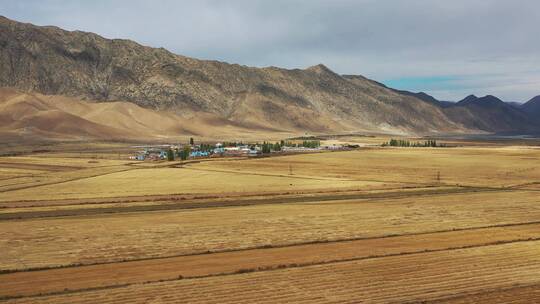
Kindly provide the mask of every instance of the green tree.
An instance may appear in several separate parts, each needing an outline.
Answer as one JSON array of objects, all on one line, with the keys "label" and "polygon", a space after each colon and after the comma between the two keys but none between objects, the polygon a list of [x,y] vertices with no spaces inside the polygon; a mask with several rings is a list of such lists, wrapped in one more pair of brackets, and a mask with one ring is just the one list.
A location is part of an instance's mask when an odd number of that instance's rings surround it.
[{"label": "green tree", "polygon": [[262,152],[263,154],[267,154],[271,152],[271,145],[269,143],[265,142],[263,142],[262,147]]},{"label": "green tree", "polygon": [[181,160],[185,160],[188,159],[189,155],[191,151],[191,147],[189,146],[184,146],[182,150],[178,153]]},{"label": "green tree", "polygon": [[167,160],[170,161],[174,161],[174,154],[173,150],[169,148],[167,151]]}]

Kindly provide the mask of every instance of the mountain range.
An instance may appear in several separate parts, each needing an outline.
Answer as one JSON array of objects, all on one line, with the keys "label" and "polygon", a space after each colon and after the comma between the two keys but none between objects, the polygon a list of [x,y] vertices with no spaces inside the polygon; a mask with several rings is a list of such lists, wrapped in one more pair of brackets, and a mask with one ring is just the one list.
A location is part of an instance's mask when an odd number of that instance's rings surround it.
[{"label": "mountain range", "polygon": [[52,26],[37,26],[0,17],[0,88],[0,134],[32,134],[45,137],[85,137],[106,139],[129,138],[163,138],[176,135],[218,136],[222,134],[241,137],[247,134],[285,134],[363,132],[404,134],[540,133],[539,96],[521,106],[508,104],[493,96],[478,97],[470,96],[457,103],[440,101],[426,94],[396,90],[359,75],[340,75],[321,64],[303,69],[286,69],[275,67],[257,68],[222,62],[196,59],[174,54],[162,48],[151,48],[129,40],[107,39],[93,33],[63,30]]}]

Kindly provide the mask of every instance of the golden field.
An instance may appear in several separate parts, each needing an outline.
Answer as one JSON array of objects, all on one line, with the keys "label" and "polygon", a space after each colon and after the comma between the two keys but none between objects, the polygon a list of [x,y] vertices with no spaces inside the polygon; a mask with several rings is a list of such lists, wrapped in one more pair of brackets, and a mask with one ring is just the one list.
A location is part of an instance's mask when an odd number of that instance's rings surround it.
[{"label": "golden field", "polygon": [[[170,302],[201,303],[358,303],[359,299],[367,303],[384,303],[437,302],[457,294],[475,294],[490,289],[493,303],[497,303],[498,293],[506,293],[510,287],[519,288],[521,284],[528,286],[540,283],[540,257],[539,242],[523,242],[518,244],[507,244],[492,246],[378,258],[290,268],[259,272],[160,282],[149,284],[138,284],[103,290],[32,298],[33,303],[120,303],[166,303]],[[516,293],[512,303],[533,303],[540,298],[524,294]],[[16,300],[11,303],[25,303]]]},{"label": "golden field", "polygon": [[540,149],[527,147],[505,147],[424,148],[404,148],[366,149],[358,151],[315,154],[282,157],[275,159],[256,159],[240,162],[214,162],[202,163],[194,168],[202,169],[230,171],[249,173],[260,172],[263,167],[265,172],[276,174],[288,174],[290,164],[294,175],[334,178],[369,181],[407,183],[421,183],[426,184],[437,183],[437,174],[440,173],[441,183],[453,185],[471,186],[506,187],[529,183],[531,179],[540,180],[540,164],[536,163],[540,156]]},{"label": "golden field", "polygon": [[89,264],[158,257],[261,247],[290,245],[309,242],[381,237],[387,236],[537,222],[540,218],[540,198],[537,192],[518,191],[514,193],[489,191],[484,193],[441,195],[383,200],[355,200],[281,204],[256,205],[247,207],[203,208],[197,211],[187,210],[156,212],[141,212],[81,217],[43,218],[33,220],[0,222],[0,246],[5,249],[1,260],[2,270],[33,268],[78,264]]},{"label": "golden field", "polygon": [[[186,162],[136,162],[127,160],[129,146],[117,146],[111,151],[106,144],[90,153],[88,149],[31,153],[0,158],[0,301],[25,303],[149,303],[243,303],[264,302],[355,303],[361,300],[368,303],[435,302],[462,303],[469,298],[497,304],[533,298],[540,290],[540,150],[531,145],[468,143],[466,147],[442,148],[385,148],[369,147],[351,151],[303,154],[257,158],[223,158]],[[383,139],[367,138],[371,145]]]}]

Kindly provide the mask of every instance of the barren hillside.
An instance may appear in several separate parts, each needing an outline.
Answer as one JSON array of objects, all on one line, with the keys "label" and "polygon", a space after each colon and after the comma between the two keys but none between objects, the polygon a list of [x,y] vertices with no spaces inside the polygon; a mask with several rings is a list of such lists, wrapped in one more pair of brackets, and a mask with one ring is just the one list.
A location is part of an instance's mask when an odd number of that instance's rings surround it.
[{"label": "barren hillside", "polygon": [[189,118],[183,117],[171,112],[146,109],[129,102],[87,102],[68,97],[53,95],[43,95],[36,93],[22,93],[12,89],[0,88],[0,137],[4,139],[70,139],[133,140],[137,141],[152,140],[158,140],[194,136],[206,138],[234,138],[239,134],[243,134],[242,138],[257,137],[267,137],[285,131],[278,129],[270,129],[259,124],[242,124],[221,118],[213,114],[204,114]]}]

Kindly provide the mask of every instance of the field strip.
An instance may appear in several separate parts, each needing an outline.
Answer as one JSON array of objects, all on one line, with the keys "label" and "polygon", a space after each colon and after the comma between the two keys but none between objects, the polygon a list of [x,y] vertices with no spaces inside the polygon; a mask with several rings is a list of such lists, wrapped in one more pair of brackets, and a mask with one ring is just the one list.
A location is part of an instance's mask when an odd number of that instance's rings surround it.
[{"label": "field strip", "polygon": [[[176,168],[187,170],[198,171],[213,172],[233,174],[248,175],[260,176],[283,177],[297,179],[320,180],[337,181],[335,180],[348,181],[365,181],[360,179],[341,178],[323,177],[316,177],[307,175],[283,174],[260,173],[256,172],[237,170],[212,169],[202,168],[197,168],[189,166],[188,167],[180,166],[176,166]],[[393,180],[387,183],[391,183],[402,184],[402,182],[394,181]],[[426,185],[426,183],[422,183],[422,185]],[[370,180],[364,180],[367,181],[372,181]]]},{"label": "field strip", "polygon": [[[540,284],[531,284],[533,285],[520,286],[516,286],[508,288],[502,288],[483,291],[479,293],[463,294],[452,296],[439,300],[422,302],[426,304],[455,304],[478,303],[503,304],[521,304],[540,303]],[[417,302],[409,302],[412,303],[419,303]]]},{"label": "field strip", "polygon": [[308,197],[328,197],[352,195],[364,195],[368,198],[382,196],[387,194],[394,195],[401,193],[405,194],[416,195],[422,192],[436,193],[448,191],[466,191],[465,189],[472,191],[493,190],[488,188],[462,187],[453,186],[449,187],[439,187],[433,186],[423,187],[419,187],[403,185],[399,187],[376,189],[332,189],[326,190],[322,189],[312,190],[293,190],[277,192],[237,193],[182,193],[158,195],[143,195],[129,196],[107,197],[101,197],[78,199],[28,200],[4,201],[0,201],[0,208],[18,208],[50,206],[96,204],[144,202],[155,201],[194,200],[215,199],[221,199],[225,200],[236,199],[276,199],[305,196]]},{"label": "field strip", "polygon": [[10,180],[16,178],[30,178],[36,176],[37,174],[32,175],[30,174],[26,175],[11,176],[0,178],[0,181]]},{"label": "field strip", "polygon": [[[504,304],[518,304],[540,303],[540,284],[532,284],[528,285],[519,285],[506,288],[501,288],[486,290],[476,293],[460,294],[437,300],[421,302],[427,304],[454,304],[477,303]],[[409,302],[406,304],[418,303],[420,302]]]},{"label": "field strip", "polygon": [[185,278],[195,278],[279,269],[369,259],[444,251],[540,240],[540,224],[487,228],[457,231],[347,241],[290,246],[286,247],[246,250],[165,258],[64,268],[8,273],[0,275],[0,297],[5,298],[57,293],[127,285],[139,283],[175,280]]},{"label": "field strip", "polygon": [[[129,167],[125,167],[125,168],[117,170],[103,172],[98,174],[90,174],[82,176],[72,177],[65,178],[59,177],[60,180],[56,180],[52,182],[34,182],[32,181],[28,183],[24,183],[21,185],[17,185],[19,184],[4,186],[0,186],[0,193],[2,193],[19,190],[39,187],[41,186],[56,185],[68,182],[80,180],[95,177],[102,176],[110,174],[139,169],[137,168]],[[86,169],[79,169],[74,172],[80,172]],[[102,168],[108,168],[106,167],[99,167]],[[109,167],[115,167],[114,165]]]},{"label": "field strip", "polygon": [[[162,211],[190,209],[235,207],[276,204],[305,203],[313,203],[343,201],[366,200],[397,199],[410,197],[433,196],[453,194],[464,194],[474,192],[503,191],[511,191],[509,190],[498,190],[479,188],[435,188],[431,187],[411,190],[373,192],[350,194],[314,195],[275,197],[270,198],[209,200],[202,201],[190,200],[183,200],[183,196],[167,195],[160,205],[159,200],[154,201],[156,204],[147,204],[109,207],[107,206],[99,207],[68,208],[64,209],[21,211],[19,212],[7,207],[10,203],[0,203],[0,221],[50,217],[81,216],[103,214],[135,212]],[[102,201],[98,204],[117,203],[149,202],[153,199],[146,197],[139,197],[125,200],[122,198],[116,198]],[[1,207],[7,208],[7,211],[2,211]],[[78,204],[73,204],[68,206],[75,206]]]},{"label": "field strip", "polygon": [[[317,177],[306,175],[273,174],[267,173],[261,173],[249,171],[235,170],[216,169],[200,168],[190,167],[176,167],[179,168],[197,171],[202,171],[224,173],[237,174],[246,175],[265,176],[280,177],[295,178],[302,179],[323,180],[336,181],[334,180],[351,181],[357,181],[376,182],[394,184],[410,184],[422,186],[428,186],[433,184],[426,182],[399,181],[385,180],[373,179],[351,178],[345,178],[323,177]],[[449,185],[441,184],[447,186],[452,186],[452,184]]]},{"label": "field strip", "polygon": [[250,250],[254,250],[284,248],[308,245],[329,244],[344,242],[349,242],[371,240],[400,237],[420,237],[424,235],[469,231],[497,228],[524,226],[540,225],[540,221],[532,221],[534,222],[512,223],[499,224],[493,225],[439,230],[435,230],[420,232],[382,235],[353,238],[334,239],[326,240],[317,240],[286,244],[268,245],[238,248],[231,248],[211,250],[173,255],[166,255],[153,257],[133,258],[128,258],[121,260],[84,263],[79,263],[63,264],[39,267],[17,268],[10,268],[0,269],[0,274],[49,270],[54,269],[69,268],[86,266],[103,265],[141,261],[160,259],[165,259],[210,254],[236,252]]},{"label": "field strip", "polygon": [[532,182],[528,183],[511,186],[510,188],[515,189],[523,190],[540,191],[540,182]]},{"label": "field strip", "polygon": [[6,162],[0,161],[0,168],[4,168],[25,169],[37,170],[50,171],[66,171],[79,170],[85,167],[75,166],[62,165],[42,164],[25,163],[17,162]]},{"label": "field strip", "polygon": [[8,300],[7,303],[165,303],[282,303],[386,303],[423,302],[442,299],[460,294],[473,294],[491,290],[502,290],[517,286],[531,286],[540,283],[540,255],[538,255],[539,241],[522,242],[411,254],[339,262],[228,275],[220,275],[189,279],[174,279],[167,281],[120,285],[109,288],[91,288],[80,292],[66,290],[53,295],[23,297],[19,299]]}]

